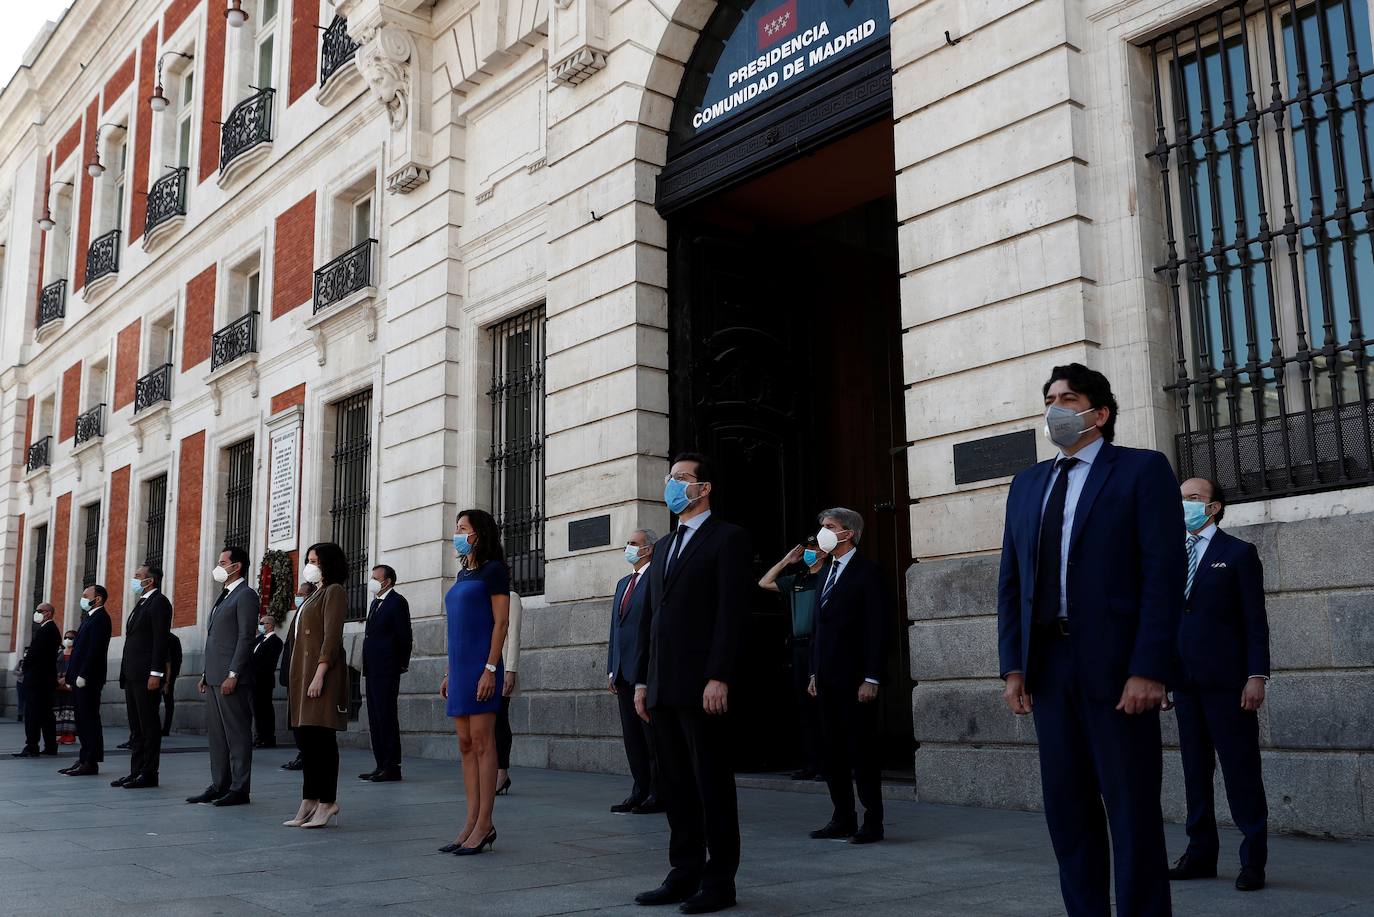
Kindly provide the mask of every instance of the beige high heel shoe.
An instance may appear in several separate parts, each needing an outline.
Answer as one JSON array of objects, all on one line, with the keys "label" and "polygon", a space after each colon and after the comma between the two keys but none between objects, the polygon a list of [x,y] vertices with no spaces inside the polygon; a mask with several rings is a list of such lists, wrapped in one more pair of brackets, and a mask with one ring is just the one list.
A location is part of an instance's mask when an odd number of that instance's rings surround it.
[{"label": "beige high heel shoe", "polygon": [[299,827],[310,829],[324,828],[329,826],[331,822],[337,826],[339,823],[340,809],[336,806],[333,811],[326,814],[321,814],[324,807],[322,804],[315,811],[311,818]]},{"label": "beige high heel shoe", "polygon": [[289,827],[301,827],[313,817],[315,811],[319,808],[318,804],[307,807],[307,803],[303,801],[297,815],[293,818],[283,822],[282,825]]}]

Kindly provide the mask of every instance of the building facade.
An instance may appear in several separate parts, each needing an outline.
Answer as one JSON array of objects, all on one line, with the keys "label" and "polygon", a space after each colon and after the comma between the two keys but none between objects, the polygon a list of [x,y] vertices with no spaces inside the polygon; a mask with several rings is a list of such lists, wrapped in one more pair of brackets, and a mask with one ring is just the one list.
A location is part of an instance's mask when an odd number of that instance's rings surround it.
[{"label": "building facade", "polygon": [[[70,623],[83,582],[108,583],[118,613],[138,563],[159,560],[193,674],[220,546],[237,540],[255,556],[335,539],[352,560],[354,617],[362,618],[368,565],[392,564],[421,626],[402,708],[411,751],[452,755],[451,731],[435,696],[442,668],[441,597],[457,571],[449,542],[456,510],[475,504],[497,512],[525,614],[520,694],[513,708],[518,764],[623,770],[613,698],[604,691],[606,631],[625,538],[637,527],[667,528],[661,483],[673,450],[700,446],[722,462],[717,509],[749,527],[761,571],[812,529],[821,506],[852,505],[868,519],[863,545],[890,571],[894,603],[882,727],[890,763],[927,801],[1033,807],[1039,802],[1033,726],[1002,708],[995,653],[996,557],[1009,475],[1053,450],[1040,436],[1040,386],[1052,365],[1079,359],[1108,373],[1121,405],[1118,442],[1163,449],[1182,475],[1214,474],[1232,493],[1226,524],[1262,546],[1277,667],[1261,722],[1275,825],[1345,835],[1374,831],[1374,562],[1374,427],[1361,308],[1374,290],[1370,11],[1366,1],[1020,0],[758,0],[75,0],[0,96],[0,452],[0,650],[23,651],[33,604],[47,598]],[[782,608],[761,594],[750,614],[736,716],[741,770],[779,771],[795,757]],[[1182,812],[1176,752],[1168,751],[1168,810]]]}]

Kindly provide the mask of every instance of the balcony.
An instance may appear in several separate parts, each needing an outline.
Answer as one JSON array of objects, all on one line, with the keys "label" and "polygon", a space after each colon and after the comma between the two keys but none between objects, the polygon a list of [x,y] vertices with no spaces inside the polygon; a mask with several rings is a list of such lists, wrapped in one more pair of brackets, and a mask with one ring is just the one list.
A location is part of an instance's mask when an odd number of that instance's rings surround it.
[{"label": "balcony", "polygon": [[187,179],[188,171],[187,167],[179,167],[158,178],[148,193],[144,232],[147,237],[155,230],[186,214]]},{"label": "balcony", "polygon": [[49,466],[52,441],[52,436],[48,435],[36,441],[29,446],[27,454],[27,472],[32,473]]},{"label": "balcony", "polygon": [[374,287],[373,270],[374,253],[377,240],[368,239],[316,271],[314,277],[314,313],[318,314],[355,294]]},{"label": "balcony", "polygon": [[359,47],[348,35],[347,21],[344,17],[336,15],[328,27],[323,33],[319,82],[321,88],[327,84],[330,77],[346,64],[353,60]]},{"label": "balcony", "polygon": [[259,90],[253,95],[236,105],[222,126],[220,165],[221,177],[225,175],[231,164],[252,150],[272,140],[272,115],[275,90],[269,87]]},{"label": "balcony", "polygon": [[59,279],[43,287],[40,296],[36,325],[36,329],[42,329],[51,323],[59,321],[65,317],[65,307],[67,280]]},{"label": "balcony", "polygon": [[85,272],[85,284],[88,289],[98,281],[117,274],[119,266],[121,231],[116,229],[94,239],[88,250]]},{"label": "balcony", "polygon": [[78,415],[76,420],[75,437],[75,447],[79,447],[96,439],[103,437],[104,404],[102,403]]},{"label": "balcony", "polygon": [[247,355],[257,352],[256,338],[258,314],[255,310],[213,333],[212,341],[211,369],[212,373]]},{"label": "balcony", "polygon": [[134,409],[136,414],[163,402],[170,402],[171,396],[172,363],[166,363],[156,368],[137,380],[136,387]]}]

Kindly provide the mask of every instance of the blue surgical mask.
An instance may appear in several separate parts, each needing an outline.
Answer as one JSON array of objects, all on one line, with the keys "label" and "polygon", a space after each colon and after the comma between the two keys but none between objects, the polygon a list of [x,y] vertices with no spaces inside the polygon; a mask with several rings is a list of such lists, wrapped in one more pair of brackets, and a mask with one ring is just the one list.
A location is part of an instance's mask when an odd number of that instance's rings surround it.
[{"label": "blue surgical mask", "polygon": [[815,565],[818,559],[819,555],[816,550],[808,549],[804,551],[803,556],[804,563],[809,567]]},{"label": "blue surgical mask", "polygon": [[464,533],[458,533],[453,536],[453,546],[458,555],[465,557],[471,553],[472,547],[468,535]]},{"label": "blue surgical mask", "polygon": [[1201,501],[1185,500],[1183,504],[1185,525],[1188,532],[1192,533],[1200,530],[1206,526],[1209,514],[1207,512],[1207,504]]},{"label": "blue surgical mask", "polygon": [[82,611],[87,613],[91,611],[91,601],[84,596],[80,598],[80,606]]},{"label": "blue surgical mask", "polygon": [[298,609],[302,606],[305,601],[305,597],[297,595],[298,596],[294,596],[294,603],[296,608]]},{"label": "blue surgical mask", "polygon": [[641,548],[634,545],[626,545],[624,552],[626,561],[632,565],[638,564],[640,559],[639,554]]},{"label": "blue surgical mask", "polygon": [[141,596],[144,590],[143,582],[138,579],[132,579],[130,584],[131,590],[135,596]]},{"label": "blue surgical mask", "polygon": [[664,484],[664,501],[671,512],[675,515],[679,514],[690,506],[695,500],[700,499],[700,495],[696,498],[689,498],[687,494],[688,489],[691,484],[701,482],[687,482],[678,480],[670,477]]}]

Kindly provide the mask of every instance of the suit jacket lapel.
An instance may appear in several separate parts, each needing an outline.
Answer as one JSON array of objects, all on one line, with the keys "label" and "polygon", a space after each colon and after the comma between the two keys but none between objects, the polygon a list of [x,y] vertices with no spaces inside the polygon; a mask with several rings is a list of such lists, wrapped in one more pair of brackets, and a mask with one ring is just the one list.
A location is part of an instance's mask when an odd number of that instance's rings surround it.
[{"label": "suit jacket lapel", "polygon": [[1073,526],[1069,546],[1070,553],[1079,539],[1088,516],[1096,499],[1113,469],[1116,458],[1114,447],[1110,443],[1104,442],[1095,461],[1089,466],[1088,476],[1080,493],[1074,512]]},{"label": "suit jacket lapel", "polygon": [[676,543],[670,546],[676,556],[672,558],[672,564],[666,575],[665,590],[671,587],[673,583],[677,580],[679,571],[685,566],[686,562],[702,543],[715,530],[715,517],[714,515],[702,524],[698,530],[694,533],[680,552],[676,550]]},{"label": "suit jacket lapel", "polygon": [[1218,528],[1206,546],[1205,552],[1198,560],[1198,565],[1194,575],[1192,590],[1189,597],[1196,592],[1198,584],[1206,577],[1210,575],[1211,565],[1215,563],[1223,562],[1229,546],[1227,540],[1231,537]]}]

